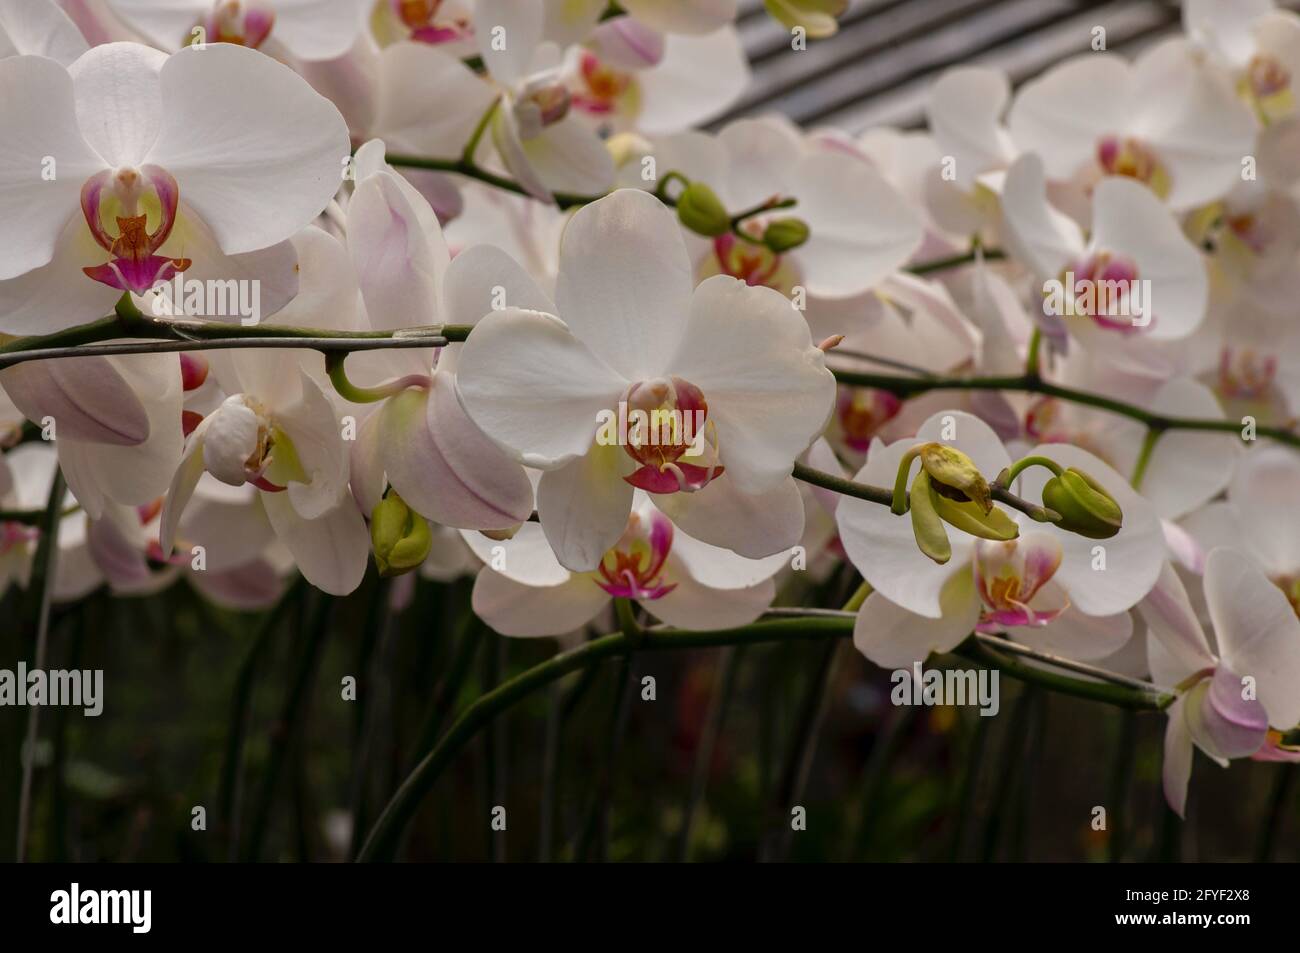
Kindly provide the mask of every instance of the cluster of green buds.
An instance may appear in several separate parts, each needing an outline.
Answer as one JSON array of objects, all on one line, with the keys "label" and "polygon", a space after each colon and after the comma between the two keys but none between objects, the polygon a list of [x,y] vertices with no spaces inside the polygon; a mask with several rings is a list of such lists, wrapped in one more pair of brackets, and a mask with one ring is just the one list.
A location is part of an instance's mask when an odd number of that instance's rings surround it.
[{"label": "cluster of green buds", "polygon": [[[896,515],[911,513],[913,533],[921,552],[937,563],[944,564],[951,558],[952,552],[945,524],[984,539],[1003,541],[1018,538],[1019,525],[1003,511],[993,505],[991,488],[970,457],[956,449],[939,443],[932,442],[915,446],[905,454],[899,465],[891,508]],[[919,459],[921,466],[911,483],[910,494],[907,489],[912,463]]]},{"label": "cluster of green buds", "polygon": [[410,509],[396,492],[390,489],[372,512],[370,527],[373,552],[380,575],[386,577],[401,575],[415,569],[423,563],[430,551],[432,544],[431,530],[426,520]]},{"label": "cluster of green buds", "polygon": [[711,186],[699,181],[688,181],[678,173],[670,173],[671,177],[685,181],[685,186],[676,200],[677,213],[680,221],[687,229],[707,238],[717,238],[730,233],[763,245],[773,253],[778,255],[800,247],[810,239],[809,225],[799,217],[787,216],[767,220],[763,223],[761,232],[745,230],[745,226],[751,217],[770,211],[790,207],[795,203],[788,199],[774,199],[756,209],[737,215],[731,214]]},{"label": "cluster of green buds", "polygon": [[1064,468],[1054,461],[1042,456],[1030,456],[1018,461],[999,475],[995,482],[997,486],[1008,487],[1022,471],[1032,466],[1043,466],[1054,474],[1044,486],[1042,492],[1042,504],[1048,511],[1051,522],[1063,529],[1091,539],[1107,539],[1116,535],[1123,526],[1123,514],[1120,505],[1093,477],[1074,467]]}]

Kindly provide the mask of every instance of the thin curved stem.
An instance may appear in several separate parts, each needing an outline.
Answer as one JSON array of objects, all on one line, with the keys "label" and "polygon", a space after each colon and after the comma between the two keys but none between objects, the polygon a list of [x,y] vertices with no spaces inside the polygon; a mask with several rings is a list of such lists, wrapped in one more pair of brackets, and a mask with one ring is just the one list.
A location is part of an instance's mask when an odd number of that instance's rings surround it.
[{"label": "thin curved stem", "polygon": [[[1058,385],[1027,375],[961,378],[949,377],[907,377],[832,368],[834,375],[841,383],[883,390],[905,399],[938,390],[1007,390],[1053,397],[1111,412],[1137,421],[1152,429],[1160,431],[1186,430],[1242,434],[1242,426],[1238,421],[1173,417],[1149,411],[1135,405],[1097,394]],[[1256,427],[1254,433],[1300,449],[1300,434],[1281,427]]]},{"label": "thin curved stem", "polygon": [[[561,653],[525,671],[478,698],[460,716],[435,747],[411,772],[381,813],[357,857],[358,862],[391,859],[406,828],[429,790],[454,758],[484,725],[539,689],[568,674],[634,651],[657,651],[717,646],[850,638],[854,624],[853,613],[842,613],[771,619],[736,628],[710,631],[678,630],[655,627],[642,630],[635,645],[624,632],[608,634]],[[1081,680],[1026,664],[982,647],[985,636],[975,636],[960,647],[963,654],[1020,680],[1070,694],[1135,710],[1161,711],[1168,699],[1153,686],[1138,688],[1107,682]]]}]

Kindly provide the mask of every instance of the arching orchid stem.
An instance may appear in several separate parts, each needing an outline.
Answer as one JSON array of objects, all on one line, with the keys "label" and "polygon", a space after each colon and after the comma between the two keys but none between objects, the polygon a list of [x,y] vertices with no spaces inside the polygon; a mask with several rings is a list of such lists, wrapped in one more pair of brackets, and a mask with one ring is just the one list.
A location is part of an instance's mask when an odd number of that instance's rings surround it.
[{"label": "arching orchid stem", "polygon": [[[890,489],[855,482],[796,462],[793,469],[793,476],[797,479],[848,496],[891,507],[894,501],[894,493]],[[1023,499],[1002,488],[994,490],[991,498],[1024,513],[1037,521],[1055,521],[1060,518],[1058,514]]]},{"label": "arching orchid stem", "polygon": [[501,99],[499,95],[491,104],[480,119],[466,144],[461,157],[461,163],[471,167],[475,166],[475,154],[484,134],[501,105]]},{"label": "arching orchid stem", "polygon": [[426,389],[433,384],[429,375],[415,374],[405,376],[374,387],[364,387],[352,383],[346,375],[345,366],[347,352],[334,352],[326,356],[326,370],[332,384],[339,395],[350,402],[359,404],[379,402],[393,396],[411,387]]},{"label": "arching orchid stem", "polygon": [[1005,253],[999,249],[977,248],[965,253],[909,266],[903,269],[915,275],[925,275],[935,272],[947,270],[976,262],[980,260],[1001,260],[1006,257]]},{"label": "arching orchid stem", "polygon": [[[527,198],[532,196],[519,183],[481,168],[475,163],[467,162],[462,158],[452,160],[393,154],[388,154],[385,162],[395,167],[415,168],[459,174],[502,190]],[[562,209],[569,209],[589,204],[604,196],[598,195],[585,196],[568,193],[553,193],[557,206]],[[673,204],[670,200],[664,199],[667,204]]]},{"label": "arching orchid stem", "polygon": [[[1243,434],[1243,423],[1233,420],[1173,417],[1160,414],[1105,396],[1058,385],[1028,375],[965,378],[945,377],[908,377],[832,368],[834,375],[841,383],[884,390],[904,399],[939,390],[1004,390],[1044,395],[1104,410],[1139,421],[1147,426],[1164,431],[1178,430]],[[1254,427],[1253,433],[1300,450],[1300,434],[1286,428],[1274,426]]]},{"label": "arching orchid stem", "polygon": [[1158,428],[1148,428],[1144,437],[1134,468],[1130,482],[1134,489],[1140,491],[1142,483],[1151,460],[1155,447],[1164,431]]},{"label": "arching orchid stem", "polygon": [[1056,476],[1061,476],[1064,470],[1059,464],[1047,457],[1039,455],[1031,455],[1013,463],[1009,468],[1005,468],[996,478],[996,483],[1003,487],[1009,487],[1023,471],[1033,466],[1040,466],[1049,470]]},{"label": "arching orchid stem", "polygon": [[675,204],[676,199],[669,197],[668,190],[673,181],[679,181],[684,188],[689,187],[691,181],[683,174],[674,170],[670,170],[661,179],[654,192],[655,196],[667,204]]},{"label": "arching orchid stem", "polygon": [[901,516],[908,512],[909,506],[909,499],[907,486],[912,464],[920,454],[923,445],[918,444],[907,451],[900,461],[891,500],[891,512],[895,515]]},{"label": "arching orchid stem", "polygon": [[[408,775],[376,821],[356,859],[362,862],[390,860],[400,845],[405,830],[434,784],[454,759],[485,725],[542,687],[570,674],[633,651],[658,651],[717,646],[850,638],[855,624],[854,613],[828,610],[816,614],[768,619],[737,628],[711,631],[679,630],[656,626],[643,629],[640,643],[634,646],[623,632],[606,635],[560,653],[506,681],[469,705],[428,755]],[[996,638],[992,647],[984,647],[991,637],[975,635],[960,647],[957,652],[1020,680],[1079,697],[1140,711],[1161,711],[1173,698],[1147,683],[1115,684],[1116,674],[1095,670],[1088,672],[1092,678],[1109,677],[1109,681],[1084,681],[1017,661],[1011,654],[1042,655]]]}]

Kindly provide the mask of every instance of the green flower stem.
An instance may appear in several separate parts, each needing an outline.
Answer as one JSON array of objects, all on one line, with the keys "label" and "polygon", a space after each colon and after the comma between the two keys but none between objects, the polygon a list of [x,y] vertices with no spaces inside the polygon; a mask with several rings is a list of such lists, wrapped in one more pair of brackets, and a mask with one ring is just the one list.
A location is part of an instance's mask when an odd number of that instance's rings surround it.
[{"label": "green flower stem", "polygon": [[912,464],[920,454],[921,445],[917,445],[906,452],[900,461],[897,471],[895,484],[893,490],[890,507],[893,514],[900,516],[905,514],[909,508],[909,503],[907,486]]},{"label": "green flower stem", "polygon": [[[1173,417],[1152,412],[1137,406],[1097,394],[1053,384],[1027,375],[961,378],[957,377],[910,377],[837,369],[832,370],[840,383],[883,390],[904,399],[939,390],[1005,390],[1043,395],[1101,409],[1138,421],[1150,428],[1162,431],[1178,430],[1235,433],[1240,435],[1243,426],[1238,421]],[[1300,434],[1281,427],[1255,427],[1256,435],[1269,438],[1300,450]]]},{"label": "green flower stem", "polygon": [[[635,645],[624,632],[611,633],[560,653],[506,681],[468,706],[430,753],[419,762],[383,810],[356,859],[360,861],[378,861],[392,858],[408,825],[438,778],[482,727],[536,691],[566,675],[635,651],[662,651],[730,645],[750,645],[771,642],[820,641],[851,637],[855,620],[851,613],[837,613],[767,619],[737,628],[710,631],[682,630],[654,627],[642,630]],[[1120,682],[1086,681],[1019,662],[1008,655],[983,648],[988,637],[974,636],[959,648],[959,653],[1015,678],[1078,697],[1094,700],[1138,711],[1159,711],[1173,699],[1152,686],[1114,676]]]},{"label": "green flower stem", "polygon": [[475,166],[475,154],[484,134],[501,105],[502,100],[499,95],[483,114],[466,144],[461,156],[461,163],[467,166]]},{"label": "green flower stem", "polygon": [[1140,490],[1154,450],[1156,445],[1164,431],[1156,428],[1148,428],[1146,433],[1136,461],[1131,479],[1131,484],[1135,490]]},{"label": "green flower stem", "polygon": [[1025,373],[1027,377],[1038,377],[1039,373],[1042,336],[1040,328],[1035,327],[1031,334],[1026,358]]},{"label": "green flower stem", "polygon": [[[33,666],[36,670],[45,669],[53,594],[57,570],[59,549],[57,541],[66,490],[66,483],[61,469],[56,468],[49,492],[36,553],[33,559],[31,575],[28,583],[26,613],[34,633],[35,652]],[[16,842],[16,858],[18,863],[25,862],[31,819],[31,799],[40,706],[32,706],[29,711],[23,751]]]},{"label": "green flower stem", "polygon": [[1054,460],[1042,455],[1031,455],[1023,458],[1004,470],[997,478],[997,484],[1004,487],[1009,487],[1022,472],[1034,466],[1041,466],[1052,472],[1054,476],[1061,476],[1064,472],[1064,468]]},{"label": "green flower stem", "polygon": [[359,404],[379,402],[393,396],[410,387],[428,388],[431,384],[430,376],[418,374],[405,376],[375,387],[364,387],[353,384],[346,375],[345,366],[347,352],[334,352],[326,356],[326,370],[332,384],[339,395],[350,402]]},{"label": "green flower stem", "polygon": [[[508,192],[528,198],[532,197],[528,191],[512,179],[490,172],[463,158],[453,159],[443,159],[396,154],[388,154],[385,161],[392,166],[455,173]],[[556,205],[562,209],[580,207],[598,200],[603,195],[580,195],[569,193],[553,193]]]}]

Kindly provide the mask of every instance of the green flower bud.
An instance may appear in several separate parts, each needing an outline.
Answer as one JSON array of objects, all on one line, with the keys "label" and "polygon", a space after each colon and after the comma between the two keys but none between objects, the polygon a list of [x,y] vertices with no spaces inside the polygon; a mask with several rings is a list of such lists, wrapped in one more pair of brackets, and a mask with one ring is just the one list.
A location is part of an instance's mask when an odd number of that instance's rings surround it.
[{"label": "green flower bud", "polygon": [[400,575],[417,568],[428,556],[432,543],[432,536],[427,521],[409,508],[397,493],[391,490],[373,510],[370,527],[373,551],[380,574],[386,577]]},{"label": "green flower bud", "polygon": [[929,443],[920,448],[919,453],[923,469],[930,474],[935,492],[955,502],[974,501],[985,515],[992,510],[991,490],[987,482],[969,456],[954,448],[937,443]]},{"label": "green flower bud", "polygon": [[1006,541],[1019,537],[1019,525],[1001,509],[993,507],[985,514],[974,501],[956,502],[935,493],[935,508],[941,519],[954,527],[977,537],[998,541]]},{"label": "green flower bud", "polygon": [[920,469],[910,488],[910,510],[914,537],[922,553],[939,564],[945,564],[951,557],[951,548],[944,524],[937,510],[937,495],[933,489],[930,476],[925,469]]},{"label": "green flower bud", "polygon": [[1102,539],[1113,537],[1122,529],[1122,511],[1115,499],[1091,477],[1075,468],[1070,468],[1047,481],[1042,492],[1043,505],[1062,515],[1057,525],[1064,529],[1089,538]]},{"label": "green flower bud", "polygon": [[699,182],[693,182],[683,190],[677,201],[678,216],[683,225],[692,231],[707,237],[716,237],[731,231],[731,217],[713,190],[708,186]]},{"label": "green flower bud", "polygon": [[803,220],[796,218],[784,218],[773,221],[767,225],[763,235],[763,243],[773,252],[779,254],[796,248],[806,243],[810,236],[810,228]]}]

